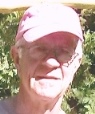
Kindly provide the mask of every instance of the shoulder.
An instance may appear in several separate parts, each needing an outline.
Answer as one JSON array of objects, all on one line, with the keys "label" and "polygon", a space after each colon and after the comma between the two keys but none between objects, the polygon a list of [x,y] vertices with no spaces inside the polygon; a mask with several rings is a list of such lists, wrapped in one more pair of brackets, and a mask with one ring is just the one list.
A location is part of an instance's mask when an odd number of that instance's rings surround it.
[{"label": "shoulder", "polygon": [[0,112],[3,114],[7,114],[6,106],[5,105],[4,100],[0,100]]},{"label": "shoulder", "polygon": [[12,114],[13,110],[12,112],[13,109],[12,106],[13,108],[12,103],[12,98],[7,99],[1,100],[0,101],[0,113],[3,114]]}]

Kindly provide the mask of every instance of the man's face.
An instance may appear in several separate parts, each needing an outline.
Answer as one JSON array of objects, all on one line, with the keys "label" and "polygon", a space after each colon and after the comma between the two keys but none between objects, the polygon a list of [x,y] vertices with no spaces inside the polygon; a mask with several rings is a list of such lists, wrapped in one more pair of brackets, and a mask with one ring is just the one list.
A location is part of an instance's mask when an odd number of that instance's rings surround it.
[{"label": "man's face", "polygon": [[[73,52],[75,52],[76,45],[78,41],[78,38],[75,36],[71,34],[67,33],[54,33],[41,38],[31,43],[27,43],[27,44],[22,50],[22,56],[19,60],[17,67],[19,76],[20,76],[21,83],[26,90],[32,95],[37,95],[43,98],[54,98],[58,96],[63,95],[68,87],[73,78],[73,76],[76,70],[72,64],[72,58],[73,58],[77,55]],[[73,57],[71,56],[74,55]],[[15,64],[17,64],[16,62]]]}]

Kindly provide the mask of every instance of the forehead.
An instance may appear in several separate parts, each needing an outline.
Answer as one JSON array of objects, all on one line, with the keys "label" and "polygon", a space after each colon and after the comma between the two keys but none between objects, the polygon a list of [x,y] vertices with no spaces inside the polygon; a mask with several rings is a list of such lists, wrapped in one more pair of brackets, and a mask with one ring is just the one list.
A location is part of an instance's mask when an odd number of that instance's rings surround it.
[{"label": "forehead", "polygon": [[63,47],[67,47],[67,46],[71,47],[75,47],[77,45],[78,41],[78,37],[70,33],[64,32],[66,33],[62,32],[55,32],[57,33],[53,33],[45,36],[41,38],[40,38],[34,42],[34,44],[41,45],[47,47],[51,47],[51,48],[59,46],[58,47],[60,46]]},{"label": "forehead", "polygon": [[56,33],[52,33],[40,38],[35,40],[35,41],[28,42],[23,39],[25,38],[22,38],[22,40],[20,44],[22,45],[20,46],[23,46],[27,48],[30,48],[36,45],[37,46],[43,46],[48,48],[63,47],[75,48],[78,42],[79,38],[76,36],[70,33],[64,32],[54,32]]}]

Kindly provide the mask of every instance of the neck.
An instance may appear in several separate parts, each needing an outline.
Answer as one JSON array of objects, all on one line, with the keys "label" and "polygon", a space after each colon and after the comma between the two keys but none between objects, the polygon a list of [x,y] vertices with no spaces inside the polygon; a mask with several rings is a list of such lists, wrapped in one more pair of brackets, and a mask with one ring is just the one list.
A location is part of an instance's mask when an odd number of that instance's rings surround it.
[{"label": "neck", "polygon": [[34,95],[32,94],[33,95],[28,94],[28,92],[23,90],[22,92],[21,88],[18,94],[15,99],[16,101],[15,106],[17,114],[22,114],[20,113],[25,114],[65,114],[63,113],[62,112],[62,111],[60,107],[61,107],[62,97],[59,98],[57,97],[53,99],[48,99],[50,98],[45,99],[41,98],[41,96]]}]

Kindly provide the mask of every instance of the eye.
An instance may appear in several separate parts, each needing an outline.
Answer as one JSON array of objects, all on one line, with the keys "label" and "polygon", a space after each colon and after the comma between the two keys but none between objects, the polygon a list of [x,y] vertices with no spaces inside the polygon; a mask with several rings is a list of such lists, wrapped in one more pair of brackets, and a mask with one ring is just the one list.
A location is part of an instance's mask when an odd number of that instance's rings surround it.
[{"label": "eye", "polygon": [[72,57],[73,53],[70,52],[66,49],[62,48],[62,49],[57,50],[56,56],[59,62],[62,63],[67,63]]},{"label": "eye", "polygon": [[[79,54],[78,53],[74,53],[76,54],[73,54],[72,58],[71,58],[69,62],[68,60],[68,66],[72,63]],[[79,61],[80,63],[80,60]]]},{"label": "eye", "polygon": [[46,52],[46,48],[44,47],[39,47],[38,46],[37,51],[42,52]]},{"label": "eye", "polygon": [[47,53],[47,49],[45,47],[41,47],[37,46],[32,48],[29,50],[30,57],[34,59],[39,59],[39,60],[43,58],[44,58]]}]

